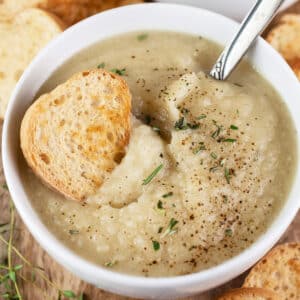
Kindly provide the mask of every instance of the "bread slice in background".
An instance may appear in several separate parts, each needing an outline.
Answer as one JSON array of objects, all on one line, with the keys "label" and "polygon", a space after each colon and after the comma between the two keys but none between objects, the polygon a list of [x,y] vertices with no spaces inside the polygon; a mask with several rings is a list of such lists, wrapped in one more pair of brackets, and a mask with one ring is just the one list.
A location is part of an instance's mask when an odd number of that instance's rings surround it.
[{"label": "bread slice in background", "polygon": [[102,11],[124,5],[144,2],[141,0],[3,0],[3,3],[0,7],[0,19],[1,17],[1,13],[13,15],[21,11],[26,8],[31,7],[36,7],[41,8],[50,12],[56,15],[60,18],[69,26],[79,21]]},{"label": "bread slice in background", "polygon": [[245,280],[243,287],[263,287],[274,291],[279,294],[281,300],[300,300],[300,243],[291,243],[277,246],[272,250],[259,262],[254,266]]},{"label": "bread slice in background", "polygon": [[46,0],[0,0],[0,20],[7,19],[14,17],[17,14],[28,8],[37,8],[40,2]]},{"label": "bread slice in background", "polygon": [[275,293],[266,289],[260,288],[240,288],[238,289],[234,289],[230,291],[229,291],[218,298],[218,300],[281,300],[281,298]]},{"label": "bread slice in background", "polygon": [[131,96],[127,84],[120,76],[98,69],[78,73],[49,93],[43,95],[37,100],[32,105],[27,111],[22,122],[20,135],[22,151],[29,165],[38,176],[50,186],[69,198],[80,201],[95,193],[109,174],[122,159],[129,141],[130,132]]},{"label": "bread slice in background", "polygon": [[300,80],[300,15],[296,14],[284,14],[276,23],[275,27],[268,32],[266,39],[285,59],[289,64],[295,73]]},{"label": "bread slice in background", "polygon": [[120,6],[129,4],[140,3],[144,1],[140,0],[88,0],[42,0],[43,3],[40,4],[40,7],[50,11],[60,17],[69,26],[75,23],[88,17],[108,9],[111,9]]},{"label": "bread slice in background", "polygon": [[58,18],[40,9],[30,8],[16,15],[15,17],[0,21],[0,104],[0,118],[4,118],[5,113],[8,102],[17,82],[25,69],[41,49],[55,37],[63,31],[64,25]]}]

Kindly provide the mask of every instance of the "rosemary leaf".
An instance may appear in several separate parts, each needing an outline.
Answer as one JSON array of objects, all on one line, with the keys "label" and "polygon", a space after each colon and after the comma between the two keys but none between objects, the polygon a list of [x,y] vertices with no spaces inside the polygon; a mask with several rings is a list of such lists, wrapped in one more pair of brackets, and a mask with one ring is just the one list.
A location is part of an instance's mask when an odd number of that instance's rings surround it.
[{"label": "rosemary leaf", "polygon": [[153,172],[146,178],[143,181],[142,185],[146,185],[150,183],[152,180],[159,172],[163,167],[163,164],[161,164],[156,168],[155,168]]}]

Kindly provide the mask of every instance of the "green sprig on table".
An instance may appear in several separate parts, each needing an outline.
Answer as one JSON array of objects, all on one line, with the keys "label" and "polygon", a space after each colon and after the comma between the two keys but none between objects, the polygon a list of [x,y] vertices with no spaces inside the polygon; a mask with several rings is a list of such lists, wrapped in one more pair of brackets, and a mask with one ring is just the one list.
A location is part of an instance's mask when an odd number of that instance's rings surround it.
[{"label": "green sprig on table", "polygon": [[[45,294],[45,290],[40,287],[35,283],[37,275],[45,281],[50,286],[57,291],[58,296],[57,300],[66,299],[84,300],[84,293],[77,294],[70,290],[63,290],[55,283],[49,279],[43,268],[34,266],[31,262],[27,260],[13,244],[15,225],[15,210],[12,200],[9,201],[10,209],[10,219],[9,223],[0,224],[0,241],[6,245],[7,251],[7,259],[0,263],[0,298],[11,300],[15,299],[22,300],[24,299],[21,293],[19,285],[20,281],[30,282],[35,288],[39,289],[44,296],[44,299],[47,299],[47,295]],[[26,277],[22,272],[25,266],[31,270],[31,278]],[[13,256],[15,255],[23,262],[20,264],[13,264]],[[8,239],[4,238],[4,234],[9,232]],[[7,189],[6,186],[4,183],[3,189]]]}]

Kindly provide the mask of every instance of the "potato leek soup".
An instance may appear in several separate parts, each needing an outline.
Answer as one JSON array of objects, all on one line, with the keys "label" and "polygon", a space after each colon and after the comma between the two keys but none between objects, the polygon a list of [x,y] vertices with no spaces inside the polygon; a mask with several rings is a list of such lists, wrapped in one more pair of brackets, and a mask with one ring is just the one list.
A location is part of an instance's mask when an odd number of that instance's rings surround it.
[{"label": "potato leek soup", "polygon": [[226,83],[217,81],[206,75],[222,48],[205,38],[180,33],[151,31],[144,33],[129,33],[111,38],[89,48],[71,59],[57,70],[43,87],[40,93],[49,91],[78,71],[95,68],[102,68],[121,75],[128,82],[132,95],[132,127],[130,141],[122,160],[95,194],[82,202],[68,200],[45,186],[22,161],[26,190],[35,208],[48,228],[73,251],[93,262],[119,272],[145,276],[175,276],[199,271],[216,265],[238,254],[250,245],[267,229],[287,198],[293,179],[296,163],[296,132],[286,107],[274,89],[247,62],[243,62]]}]

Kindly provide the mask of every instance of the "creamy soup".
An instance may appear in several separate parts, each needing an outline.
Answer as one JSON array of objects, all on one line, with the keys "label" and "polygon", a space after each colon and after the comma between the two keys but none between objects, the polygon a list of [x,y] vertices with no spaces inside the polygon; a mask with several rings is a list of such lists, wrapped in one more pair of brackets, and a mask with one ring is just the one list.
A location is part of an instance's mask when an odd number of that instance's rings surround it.
[{"label": "creamy soup", "polygon": [[296,165],[296,153],[295,130],[286,107],[274,89],[248,63],[243,62],[227,82],[217,82],[206,75],[222,48],[202,37],[170,32],[150,32],[145,33],[129,33],[106,40],[83,51],[58,69],[42,89],[41,93],[50,90],[77,71],[99,67],[119,73],[128,82],[133,98],[132,132],[126,155],[97,193],[81,203],[64,199],[61,195],[50,190],[37,179],[23,161],[27,192],[35,208],[48,228],[72,250],[91,261],[116,271],[147,276],[171,276],[191,273],[214,266],[238,254],[254,242],[268,227],[282,206],[288,195]]}]

